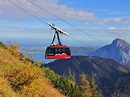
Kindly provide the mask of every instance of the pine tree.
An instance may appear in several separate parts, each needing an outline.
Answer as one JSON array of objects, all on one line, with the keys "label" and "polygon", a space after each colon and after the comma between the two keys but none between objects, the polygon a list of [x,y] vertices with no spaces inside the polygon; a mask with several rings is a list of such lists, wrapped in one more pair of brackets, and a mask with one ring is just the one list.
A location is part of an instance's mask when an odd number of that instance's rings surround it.
[{"label": "pine tree", "polygon": [[72,74],[72,72],[69,68],[68,74],[68,78],[74,82],[75,82],[75,76],[73,72]]},{"label": "pine tree", "polygon": [[92,95],[89,82],[87,79],[86,75],[83,73],[80,75],[81,79],[79,82],[79,87],[82,92],[83,92],[83,96],[86,97],[91,97]]},{"label": "pine tree", "polygon": [[96,83],[95,82],[94,74],[92,74],[92,77],[90,81],[90,87],[92,94],[92,96],[90,97],[100,97],[100,93],[98,92]]}]

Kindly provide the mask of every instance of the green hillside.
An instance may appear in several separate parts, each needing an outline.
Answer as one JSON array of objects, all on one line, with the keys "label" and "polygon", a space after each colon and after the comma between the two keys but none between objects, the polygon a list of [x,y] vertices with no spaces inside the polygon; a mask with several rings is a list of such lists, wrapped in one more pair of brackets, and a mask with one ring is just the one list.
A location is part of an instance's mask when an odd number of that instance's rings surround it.
[{"label": "green hillside", "polygon": [[[53,70],[58,74],[62,76],[66,76],[67,77],[69,76],[68,71],[71,71],[73,75],[73,79],[77,84],[81,78],[80,74],[83,73],[87,76],[88,80],[91,79],[91,75],[94,74],[95,81],[98,88],[98,91],[105,97],[118,97],[119,94],[120,96],[121,97],[130,97],[130,69],[126,67],[111,59],[103,58],[92,56],[72,56],[70,59],[58,60],[49,63],[44,65],[44,66],[48,67],[52,70]],[[119,91],[120,89],[120,94],[116,91]],[[126,96],[121,96],[124,95]]]},{"label": "green hillside", "polygon": [[61,94],[58,89],[54,88],[54,87],[50,81],[44,76],[44,73],[42,69],[38,67],[40,66],[39,64],[35,62],[33,63],[30,61],[25,57],[21,54],[17,52],[18,46],[16,45],[11,45],[8,47],[7,47],[3,44],[0,41],[0,97],[63,97],[65,96]]}]

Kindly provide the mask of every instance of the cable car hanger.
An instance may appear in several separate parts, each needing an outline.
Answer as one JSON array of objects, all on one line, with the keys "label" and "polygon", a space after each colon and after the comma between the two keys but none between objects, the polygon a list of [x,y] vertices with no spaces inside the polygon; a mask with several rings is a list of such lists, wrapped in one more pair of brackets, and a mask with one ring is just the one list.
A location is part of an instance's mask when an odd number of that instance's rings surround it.
[{"label": "cable car hanger", "polygon": [[63,34],[68,36],[68,33],[60,29],[53,24],[49,23],[47,23],[48,25],[52,27],[52,29],[56,30],[55,31],[53,39],[51,43],[51,45],[54,45],[54,41],[56,37],[57,34],[58,43],[59,41],[58,45],[62,45],[60,39],[59,34]]},{"label": "cable car hanger", "polygon": [[[55,32],[50,46],[48,47],[47,48],[45,52],[45,58],[48,59],[64,59],[72,57],[71,56],[69,47],[67,46],[62,45],[60,39],[59,34],[63,34],[68,36],[68,33],[60,29],[53,24],[49,23],[47,23],[50,27],[51,25],[51,28],[55,30]],[[54,41],[56,37],[57,36],[58,42],[57,46],[56,44],[55,46]]]}]

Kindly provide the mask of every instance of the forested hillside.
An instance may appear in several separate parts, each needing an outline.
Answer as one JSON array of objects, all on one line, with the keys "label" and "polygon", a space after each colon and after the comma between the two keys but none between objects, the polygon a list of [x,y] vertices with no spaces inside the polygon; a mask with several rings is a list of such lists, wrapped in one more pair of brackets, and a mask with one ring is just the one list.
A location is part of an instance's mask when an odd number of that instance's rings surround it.
[{"label": "forested hillside", "polygon": [[0,44],[0,97],[64,97],[59,91],[58,89],[54,88],[54,87],[46,77],[44,77],[44,73],[43,70],[38,67],[38,64],[40,67],[40,64],[39,64],[35,62],[33,63],[19,53],[17,52],[18,46],[16,45],[12,45],[8,47],[4,46],[1,42]]},{"label": "forested hillside", "polygon": [[44,66],[48,67],[53,70],[60,75],[65,76],[69,76],[68,71],[71,71],[73,76],[73,80],[77,83],[78,83],[81,77],[79,75],[82,73],[86,74],[88,79],[90,79],[92,74],[94,74],[95,80],[99,90],[104,96],[105,97],[118,97],[119,94],[120,96],[121,97],[129,97],[130,95],[130,69],[119,63],[111,59],[107,58],[103,58],[91,56],[72,56],[70,59],[58,60],[55,61],[44,65]]}]

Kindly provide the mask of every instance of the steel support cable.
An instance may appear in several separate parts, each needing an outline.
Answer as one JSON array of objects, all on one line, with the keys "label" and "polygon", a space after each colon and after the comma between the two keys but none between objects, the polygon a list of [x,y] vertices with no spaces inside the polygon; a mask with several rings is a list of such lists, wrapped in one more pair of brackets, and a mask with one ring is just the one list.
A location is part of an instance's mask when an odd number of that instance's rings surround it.
[{"label": "steel support cable", "polygon": [[[45,23],[46,23],[46,22],[33,14],[21,7],[15,3],[10,0],[7,0],[19,8],[23,10],[29,14],[33,16],[39,20]],[[92,48],[93,50],[97,50],[93,48],[85,44],[85,43],[78,39],[72,36],[68,35],[69,37],[83,44],[88,47]]]},{"label": "steel support cable", "polygon": [[79,42],[80,43],[81,43],[87,47],[92,48],[90,49],[97,50],[92,47],[88,45],[87,45],[83,42],[78,39],[78,38],[68,35],[69,37]]},{"label": "steel support cable", "polygon": [[33,16],[39,20],[45,23],[46,23],[46,22],[35,15],[26,10],[17,4],[13,2],[10,0],[8,0],[9,2],[13,4],[19,8],[23,10],[29,14]]},{"label": "steel support cable", "polygon": [[71,24],[67,22],[61,18],[55,15],[43,8],[28,0],[27,1],[36,6],[42,10],[48,13],[62,21],[74,28],[83,33],[94,39],[99,42],[103,44],[105,44],[105,43],[91,35],[88,34],[82,30]]}]

